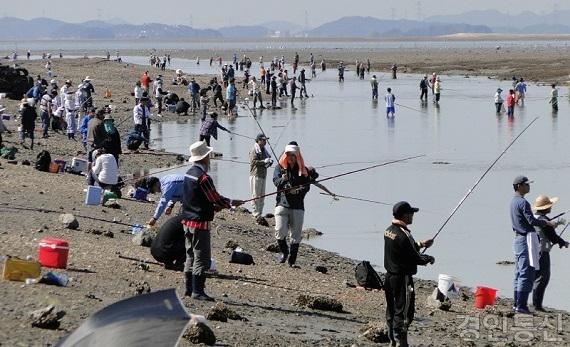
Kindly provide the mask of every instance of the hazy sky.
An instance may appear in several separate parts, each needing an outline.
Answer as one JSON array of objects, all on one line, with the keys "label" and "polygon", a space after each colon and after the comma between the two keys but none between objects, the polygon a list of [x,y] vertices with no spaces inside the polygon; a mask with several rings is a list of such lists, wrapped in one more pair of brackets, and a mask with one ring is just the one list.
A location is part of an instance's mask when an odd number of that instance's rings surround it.
[{"label": "hazy sky", "polygon": [[217,28],[222,26],[259,24],[265,21],[284,20],[305,25],[305,10],[308,15],[308,25],[313,27],[344,16],[360,15],[387,19],[394,18],[418,19],[418,8],[423,18],[439,14],[454,14],[477,9],[493,9],[512,14],[516,14],[526,10],[542,14],[550,12],[556,8],[566,10],[570,9],[570,1],[563,0],[360,0],[339,3],[331,0],[285,0],[275,1],[241,0],[108,0],[77,1],[63,0],[32,0],[22,1],[0,0],[0,16],[11,16],[29,19],[43,16],[70,22],[80,22],[96,19],[109,19],[115,17],[121,18],[133,24],[139,24],[152,22],[190,25],[200,28]]}]

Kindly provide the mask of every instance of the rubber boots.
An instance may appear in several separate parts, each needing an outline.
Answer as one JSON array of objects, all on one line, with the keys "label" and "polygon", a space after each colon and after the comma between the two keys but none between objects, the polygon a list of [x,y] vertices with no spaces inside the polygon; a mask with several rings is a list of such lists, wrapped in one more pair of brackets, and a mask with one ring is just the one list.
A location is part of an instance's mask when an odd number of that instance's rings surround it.
[{"label": "rubber boots", "polygon": [[525,314],[531,314],[527,304],[530,292],[518,292],[517,294],[517,298],[516,313]]},{"label": "rubber boots", "polygon": [[285,239],[282,240],[278,239],[277,241],[281,254],[279,261],[280,263],[284,263],[286,262],[289,255],[289,248]]},{"label": "rubber boots", "polygon": [[396,346],[399,347],[409,347],[409,345],[407,339],[407,332],[403,332],[403,333],[396,334]]},{"label": "rubber boots", "polygon": [[192,298],[196,300],[211,301],[215,301],[213,298],[208,296],[204,291],[205,285],[206,277],[205,273],[201,275],[192,275],[192,281],[193,289]]},{"label": "rubber boots", "polygon": [[184,273],[185,277],[185,289],[184,296],[192,296],[193,290],[193,279],[192,272],[186,272]]},{"label": "rubber boots", "polygon": [[291,244],[290,249],[290,253],[288,261],[288,263],[290,267],[294,267],[297,257],[299,246],[299,244]]}]

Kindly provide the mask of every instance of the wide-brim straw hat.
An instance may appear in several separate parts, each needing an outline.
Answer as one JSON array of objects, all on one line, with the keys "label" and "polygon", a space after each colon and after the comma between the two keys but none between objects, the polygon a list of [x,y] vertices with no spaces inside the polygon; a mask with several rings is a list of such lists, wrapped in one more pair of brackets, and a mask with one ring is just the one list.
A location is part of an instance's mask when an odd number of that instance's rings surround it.
[{"label": "wide-brim straw hat", "polygon": [[538,210],[536,211],[545,210],[551,208],[559,199],[558,197],[554,197],[550,198],[545,195],[541,195],[536,198],[536,199],[533,205],[533,209]]},{"label": "wide-brim straw hat", "polygon": [[207,145],[205,141],[199,141],[192,144],[189,149],[190,151],[191,156],[189,159],[190,162],[194,162],[199,161],[203,159],[209,155],[213,150],[213,148],[208,146]]}]

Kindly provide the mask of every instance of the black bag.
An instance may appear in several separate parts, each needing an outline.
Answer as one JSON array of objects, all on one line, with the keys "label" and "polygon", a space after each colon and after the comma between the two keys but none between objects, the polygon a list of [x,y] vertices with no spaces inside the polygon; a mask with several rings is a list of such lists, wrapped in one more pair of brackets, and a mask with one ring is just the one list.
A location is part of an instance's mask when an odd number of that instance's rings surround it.
[{"label": "black bag", "polygon": [[249,254],[242,252],[238,252],[234,250],[231,254],[230,259],[230,263],[235,263],[239,264],[248,265],[254,264],[253,257]]},{"label": "black bag", "polygon": [[51,163],[51,157],[50,153],[46,150],[42,150],[37,156],[37,159],[35,164],[35,168],[40,171],[47,172],[49,171],[49,167]]},{"label": "black bag", "polygon": [[355,277],[358,285],[368,289],[383,289],[383,282],[380,276],[374,269],[371,265],[369,261],[362,261],[356,266],[355,271]]}]

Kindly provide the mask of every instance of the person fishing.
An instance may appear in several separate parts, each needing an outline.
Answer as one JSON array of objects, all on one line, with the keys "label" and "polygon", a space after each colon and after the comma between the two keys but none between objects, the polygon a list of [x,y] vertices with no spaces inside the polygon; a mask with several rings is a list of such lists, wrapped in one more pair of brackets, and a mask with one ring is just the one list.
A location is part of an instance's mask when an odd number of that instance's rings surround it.
[{"label": "person fishing", "polygon": [[[288,144],[279,159],[278,164],[275,168],[273,176],[273,182],[277,189],[275,213],[275,235],[281,254],[280,259],[280,263],[288,262],[290,267],[296,267],[296,263],[299,247],[302,237],[302,231],[304,216],[304,201],[305,195],[310,191],[310,183],[314,181],[318,178],[318,174],[314,169],[306,167],[297,142],[293,141]],[[287,235],[290,239],[290,248],[287,243]]]},{"label": "person fishing", "polygon": [[387,93],[385,97],[386,107],[386,116],[389,117],[391,113],[391,117],[395,117],[395,102],[396,98],[394,94],[392,94],[392,92],[391,88],[387,88]]},{"label": "person fishing", "polygon": [[520,101],[523,107],[524,105],[525,97],[527,89],[527,86],[522,77],[521,77],[515,87],[516,93],[516,103],[518,105]]},{"label": "person fishing", "polygon": [[249,154],[250,164],[250,174],[249,178],[251,194],[252,198],[258,198],[253,201],[253,206],[252,215],[258,222],[262,218],[262,214],[264,205],[264,199],[259,197],[265,195],[267,170],[273,163],[271,156],[265,147],[268,139],[262,132],[256,136],[254,145]]},{"label": "person fishing", "polygon": [[139,100],[139,104],[134,107],[133,111],[133,115],[135,130],[145,138],[144,143],[145,150],[149,148],[150,132],[150,119],[152,115],[149,107],[148,106],[149,101],[148,97],[143,97]]},{"label": "person fishing", "polygon": [[344,82],[344,75],[345,67],[343,63],[343,61],[340,61],[337,68],[338,72],[338,81],[340,82]]},{"label": "person fishing", "polygon": [[232,200],[224,197],[217,192],[212,179],[208,174],[210,163],[210,154],[214,148],[208,146],[203,140],[191,144],[189,161],[193,163],[184,176],[182,202],[182,211],[186,250],[186,260],[184,268],[185,280],[185,296],[190,296],[194,299],[198,300],[215,301],[205,293],[206,271],[210,269],[211,261],[210,231],[215,212],[225,208],[236,207],[244,203],[240,200]]},{"label": "person fishing", "polygon": [[[555,244],[562,248],[568,248],[569,243],[563,239],[556,233],[555,229],[547,225],[542,227],[535,227],[538,233],[538,237],[540,244],[540,249],[537,247],[531,249],[535,252],[530,252],[534,257],[533,261],[536,261],[536,254],[540,250],[537,269],[536,267],[533,289],[532,300],[535,311],[546,312],[543,306],[543,298],[550,279],[551,271],[550,251]],[[536,211],[535,216],[538,220],[549,221],[548,215],[551,211],[553,205],[558,201],[557,197],[550,198],[545,195],[541,195],[536,198],[532,208]],[[564,220],[560,220],[554,224],[558,225],[564,224]]]},{"label": "person fishing", "polygon": [[377,78],[376,75],[373,75],[370,80],[371,87],[372,91],[372,100],[378,100],[378,89],[379,83]]},{"label": "person fishing", "polygon": [[217,130],[218,128],[231,134],[231,131],[219,124],[217,120],[218,114],[215,112],[210,113],[210,117],[204,120],[200,128],[200,134],[199,141],[206,141],[206,143],[209,147],[211,137],[217,140],[218,135]]},{"label": "person fishing", "polygon": [[529,295],[533,288],[533,284],[535,277],[535,266],[539,265],[535,260],[531,263],[529,251],[529,247],[538,247],[538,238],[535,227],[556,227],[556,223],[547,220],[535,218],[532,212],[530,203],[523,197],[530,192],[530,185],[531,181],[525,176],[520,175],[515,178],[513,182],[513,188],[515,193],[510,205],[510,214],[512,225],[512,229],[515,234],[513,245],[515,261],[514,296],[514,307],[515,312],[523,314],[531,314],[527,304]]},{"label": "person fishing", "polygon": [[398,68],[396,63],[394,63],[391,68],[392,74],[392,79],[397,79],[397,72]]},{"label": "person fishing", "polygon": [[408,347],[407,337],[409,327],[413,321],[415,308],[415,294],[413,277],[417,272],[417,265],[435,264],[435,257],[419,253],[422,248],[427,249],[433,245],[433,239],[416,242],[408,226],[412,224],[414,215],[419,209],[411,206],[407,201],[400,201],[393,206],[393,219],[391,224],[384,232],[384,265],[386,272],[384,287],[386,302],[386,319],[389,338],[392,346]]},{"label": "person fishing", "polygon": [[501,113],[504,101],[501,94],[503,90],[500,88],[498,88],[496,92],[494,97],[494,101],[496,108],[496,113],[499,114]]},{"label": "person fishing", "polygon": [[440,105],[439,104],[441,93],[441,81],[439,76],[438,76],[433,87],[435,97],[433,101],[436,105]]},{"label": "person fishing", "polygon": [[515,91],[512,89],[509,90],[509,95],[508,95],[506,100],[507,108],[507,116],[510,117],[514,117],[514,109],[516,97],[515,96]]},{"label": "person fishing", "polygon": [[551,87],[551,93],[549,103],[551,104],[553,112],[557,112],[558,110],[558,89],[556,88],[556,84],[552,84]]},{"label": "person fishing", "polygon": [[147,225],[154,226],[162,214],[171,215],[175,203],[182,201],[184,175],[172,174],[171,175],[167,175],[160,178],[154,176],[142,178],[135,183],[135,187],[145,189],[151,194],[155,194],[160,193],[161,195],[152,218],[148,221]]},{"label": "person fishing", "polygon": [[428,98],[428,90],[429,86],[428,75],[426,74],[420,82],[419,86],[421,94],[420,95],[420,99],[423,103],[424,101],[424,96],[425,98],[425,102],[427,102]]}]

